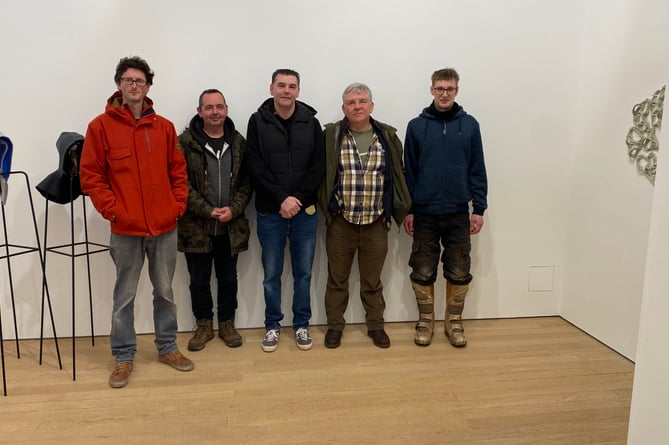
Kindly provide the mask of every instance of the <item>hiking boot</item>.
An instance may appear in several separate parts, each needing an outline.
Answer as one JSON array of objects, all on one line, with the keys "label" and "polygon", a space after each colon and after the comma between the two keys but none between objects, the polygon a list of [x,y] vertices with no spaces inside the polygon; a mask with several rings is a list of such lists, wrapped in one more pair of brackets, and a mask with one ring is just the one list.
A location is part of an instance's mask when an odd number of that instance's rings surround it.
[{"label": "hiking boot", "polygon": [[164,355],[159,355],[159,361],[169,365],[175,369],[186,372],[190,371],[194,368],[194,364],[191,360],[187,358],[178,350],[176,350]]},{"label": "hiking boot", "polygon": [[129,377],[132,372],[133,368],[133,362],[117,362],[113,371],[109,378],[109,383],[110,387],[115,388],[121,388],[127,385]]},{"label": "hiking boot", "polygon": [[262,350],[266,352],[272,352],[277,349],[280,335],[280,331],[277,329],[271,329],[267,330],[264,338],[261,344]]},{"label": "hiking boot", "polygon": [[304,327],[299,328],[295,331],[296,343],[300,350],[308,350],[312,348],[312,339],[309,333],[308,328]]},{"label": "hiking boot", "polygon": [[325,336],[324,345],[327,348],[333,349],[339,347],[341,343],[341,339],[343,332],[335,330],[328,329]]},{"label": "hiking boot", "polygon": [[202,350],[205,346],[207,342],[214,338],[213,327],[213,320],[202,319],[200,320],[196,320],[196,328],[193,337],[189,340],[188,345],[188,350],[193,351],[197,351]]},{"label": "hiking boot", "polygon": [[237,347],[241,346],[242,342],[242,337],[235,328],[234,320],[219,321],[218,335],[228,347]]}]

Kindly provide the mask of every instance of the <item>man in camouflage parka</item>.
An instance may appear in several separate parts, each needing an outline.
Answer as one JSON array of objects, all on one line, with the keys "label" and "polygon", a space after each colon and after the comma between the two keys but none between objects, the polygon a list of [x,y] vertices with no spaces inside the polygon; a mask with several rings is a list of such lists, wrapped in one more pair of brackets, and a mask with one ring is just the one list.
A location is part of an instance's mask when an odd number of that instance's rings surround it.
[{"label": "man in camouflage parka", "polygon": [[227,117],[228,109],[223,93],[214,89],[204,90],[199,99],[198,114],[193,117],[188,128],[179,136],[179,145],[184,154],[187,165],[189,194],[186,213],[178,220],[178,249],[185,253],[190,279],[190,290],[193,313],[196,319],[196,329],[188,345],[188,350],[195,351],[203,349],[206,343],[213,338],[213,306],[210,282],[213,262],[217,283],[217,316],[219,323],[218,334],[229,348],[242,345],[242,338],[236,330],[234,322],[237,305],[237,254],[247,249],[250,233],[249,224],[244,212],[252,194],[252,187],[243,165],[247,141],[235,130],[234,123]]}]

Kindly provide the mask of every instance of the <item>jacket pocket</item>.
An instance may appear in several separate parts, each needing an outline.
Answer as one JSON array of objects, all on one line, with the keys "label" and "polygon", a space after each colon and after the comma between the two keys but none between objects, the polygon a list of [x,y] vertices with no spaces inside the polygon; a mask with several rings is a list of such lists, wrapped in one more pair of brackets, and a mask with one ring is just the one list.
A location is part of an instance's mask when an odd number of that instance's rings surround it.
[{"label": "jacket pocket", "polygon": [[108,153],[108,160],[110,167],[113,172],[118,173],[128,172],[132,170],[132,152],[131,148],[127,147],[120,148],[110,149]]},{"label": "jacket pocket", "polygon": [[242,214],[241,216],[231,222],[228,227],[231,246],[231,249],[233,253],[247,250],[250,237],[250,228],[248,219]]}]

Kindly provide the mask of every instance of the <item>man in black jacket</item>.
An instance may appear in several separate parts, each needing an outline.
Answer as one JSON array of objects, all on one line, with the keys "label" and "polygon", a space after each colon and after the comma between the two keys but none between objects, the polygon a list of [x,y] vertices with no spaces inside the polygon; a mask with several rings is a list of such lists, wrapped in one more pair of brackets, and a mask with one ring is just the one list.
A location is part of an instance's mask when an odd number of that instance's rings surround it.
[{"label": "man in black jacket", "polygon": [[317,190],[324,173],[324,144],[320,122],[315,118],[316,110],[298,100],[301,79],[296,71],[288,69],[278,69],[273,73],[270,88],[271,98],[267,99],[250,118],[247,131],[247,156],[248,170],[256,193],[257,233],[261,245],[264,274],[265,322],[266,334],[261,347],[266,352],[272,352],[277,348],[280,334],[280,323],[283,318],[281,307],[281,277],[283,270],[286,240],[290,240],[290,249],[294,286],[292,307],[293,313],[293,327],[298,348],[302,350],[309,350],[313,344],[308,329],[311,316],[310,294],[311,274],[316,238],[317,217],[315,207]]}]

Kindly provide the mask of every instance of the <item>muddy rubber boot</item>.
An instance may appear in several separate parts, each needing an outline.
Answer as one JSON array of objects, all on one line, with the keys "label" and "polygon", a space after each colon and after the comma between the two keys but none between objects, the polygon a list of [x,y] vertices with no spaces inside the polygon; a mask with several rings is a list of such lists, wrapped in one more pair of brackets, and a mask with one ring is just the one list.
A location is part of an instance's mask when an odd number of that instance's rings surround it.
[{"label": "muddy rubber boot", "polygon": [[456,347],[464,347],[467,343],[461,318],[469,285],[454,285],[447,281],[446,292],[446,298],[445,333],[451,344]]},{"label": "muddy rubber boot", "polygon": [[419,319],[416,325],[415,340],[415,344],[421,346],[426,346],[430,345],[433,336],[434,328],[434,285],[421,285],[412,281],[411,283],[415,294],[419,312]]}]

